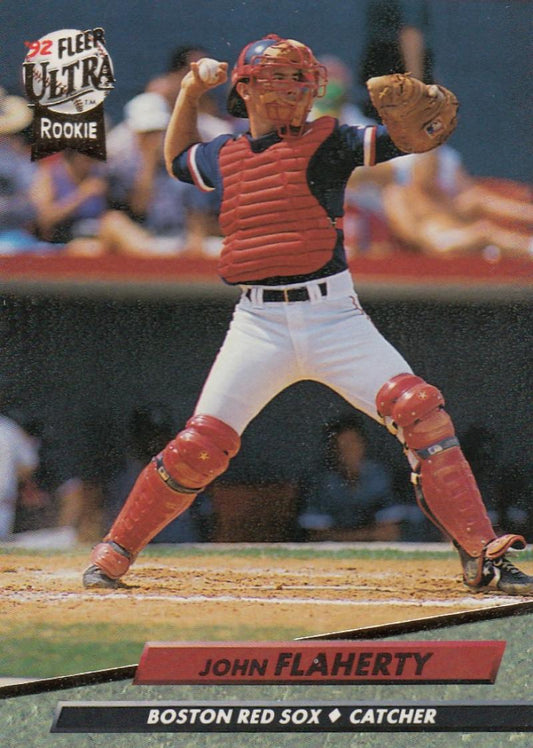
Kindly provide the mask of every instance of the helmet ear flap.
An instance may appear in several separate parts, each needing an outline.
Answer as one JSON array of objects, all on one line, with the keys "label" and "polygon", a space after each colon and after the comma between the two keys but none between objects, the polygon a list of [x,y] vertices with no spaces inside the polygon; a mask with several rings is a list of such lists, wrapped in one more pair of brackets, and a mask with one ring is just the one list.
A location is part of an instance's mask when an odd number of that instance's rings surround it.
[{"label": "helmet ear flap", "polygon": [[235,117],[247,119],[248,115],[245,104],[237,89],[237,83],[240,81],[248,81],[254,61],[260,57],[268,47],[275,45],[281,39],[276,35],[272,34],[250,43],[243,48],[232,71],[231,77],[232,87],[228,96],[226,106],[228,113]]},{"label": "helmet ear flap", "polygon": [[248,115],[245,103],[237,89],[238,81],[232,88],[228,96],[226,105],[228,113],[232,116],[239,118],[247,118]]}]

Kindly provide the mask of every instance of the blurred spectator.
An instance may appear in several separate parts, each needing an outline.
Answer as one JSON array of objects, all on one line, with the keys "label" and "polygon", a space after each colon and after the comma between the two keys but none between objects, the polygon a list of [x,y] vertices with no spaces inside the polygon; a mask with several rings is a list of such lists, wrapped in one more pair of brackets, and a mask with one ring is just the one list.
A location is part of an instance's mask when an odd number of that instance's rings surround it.
[{"label": "blurred spectator", "polygon": [[[190,68],[190,63],[212,55],[201,45],[180,45],[172,52],[166,72],[150,80],[146,87],[146,91],[159,93],[165,98],[170,109],[173,109],[183,79]],[[222,117],[215,97],[218,93],[214,91],[203,95],[199,102],[198,128],[200,136],[203,141],[209,141],[220,135],[232,131],[233,126],[226,117]]]},{"label": "blurred spectator", "polygon": [[326,91],[324,97],[315,99],[310,115],[310,120],[323,116],[332,116],[338,119],[341,124],[352,125],[371,125],[376,124],[374,120],[368,119],[352,100],[353,92],[353,79],[349,68],[341,59],[333,55],[325,55],[319,58],[319,62],[326,67],[328,76]]},{"label": "blurred spectator", "polygon": [[[110,251],[143,256],[170,256],[185,253],[198,255],[203,254],[212,237],[216,243],[219,234],[215,200],[210,193],[201,193],[193,187],[171,178],[166,171],[163,159],[163,139],[170,117],[170,109],[161,94],[146,92],[135,97],[126,105],[124,122],[116,126],[121,134],[128,130],[129,138],[116,140],[111,131],[108,143],[110,198],[115,211],[108,217],[102,227],[101,239]],[[124,143],[130,143],[125,149]]]},{"label": "blurred spectator", "polygon": [[385,257],[402,248],[401,243],[391,229],[383,202],[384,188],[391,184],[403,185],[409,181],[411,172],[410,156],[404,156],[369,167],[358,167],[350,176],[345,196],[345,213],[344,228],[346,245],[349,258],[360,254],[369,257]]},{"label": "blurred spectator", "polygon": [[346,190],[345,205],[344,231],[347,254],[349,259],[359,256],[381,259],[389,256],[401,248],[389,226],[387,221],[380,207],[381,199],[381,188],[377,185],[369,182],[356,188],[351,186]]},{"label": "blurred spectator", "polygon": [[372,77],[396,73],[409,72],[415,77],[428,83],[433,81],[433,56],[428,39],[430,27],[429,3],[425,0],[369,0],[366,19],[366,40],[359,68],[359,81],[364,96],[363,111],[371,119],[376,119],[378,115],[369,99],[366,89],[366,81]]},{"label": "blurred spectator", "polygon": [[[159,404],[154,403],[147,406],[136,408],[132,413],[127,426],[128,435],[126,441],[127,449],[119,461],[117,467],[104,486],[104,523],[109,526],[124,502],[145,464],[151,460],[153,456],[163,449],[176,432],[172,419],[167,409]],[[151,542],[175,543],[180,542],[202,542],[209,539],[210,529],[211,505],[206,495],[202,494],[199,498],[198,506],[191,507],[176,520],[168,525]]]},{"label": "blurred spectator", "polygon": [[[433,82],[433,56],[430,46],[430,10],[427,0],[369,0],[366,13],[365,40],[357,75],[358,95],[361,111],[371,124],[382,122],[369,97],[366,82],[369,78],[398,72],[409,72],[414,76],[426,82]],[[398,249],[398,240],[388,223],[383,206],[383,186],[390,184],[405,183],[408,169],[403,157],[371,167],[358,168],[351,175],[346,194],[345,239],[349,257],[358,254],[374,257],[382,257],[390,255]]]},{"label": "blurred spectator", "polygon": [[[411,166],[407,184],[390,183],[383,188],[383,208],[390,228],[397,239],[405,245],[430,256],[453,256],[458,254],[481,253],[490,261],[496,261],[502,256],[508,256],[533,259],[533,208],[531,204],[531,190],[527,187],[500,180],[477,180],[467,174],[456,151],[448,146],[442,146],[428,153],[412,155],[399,159]],[[517,199],[517,195],[522,193],[524,199]]]},{"label": "blurred spectator", "polygon": [[391,475],[383,465],[367,456],[368,443],[363,424],[357,413],[345,417],[327,426],[325,430],[326,442],[324,468],[313,477],[305,491],[305,507],[299,518],[299,524],[306,532],[306,539],[310,541],[389,541],[401,539],[401,525],[406,519],[406,508],[398,505],[392,491]]},{"label": "blurred spectator", "polygon": [[32,114],[25,100],[21,97],[7,95],[4,89],[0,88],[0,255],[11,254],[26,251],[39,251],[47,249],[47,245],[37,239],[34,233],[35,229],[36,210],[29,196],[29,190],[33,180],[36,166],[30,161],[30,151],[23,132],[32,120]]},{"label": "blurred spectator", "polygon": [[[172,111],[184,77],[189,70],[190,63],[210,55],[201,45],[183,45],[178,47],[172,52],[167,69],[164,73],[149,80],[145,88],[145,92],[157,94],[165,99],[169,113]],[[207,92],[199,103],[200,108],[199,119],[199,132],[202,140],[209,140],[233,130],[233,126],[230,120],[221,116],[213,93]],[[137,149],[137,142],[134,131],[130,127],[126,116],[124,120],[113,127],[107,135],[107,150],[116,158],[120,157],[129,159]]]},{"label": "blurred spectator", "polygon": [[458,175],[460,190],[456,190],[455,204],[458,211],[465,216],[472,216],[481,215],[503,225],[521,224],[533,229],[533,186],[506,179],[489,177],[475,179],[471,177],[462,169]]},{"label": "blurred spectator", "polygon": [[25,542],[48,537],[52,543],[58,536],[54,531],[60,528],[71,529],[70,542],[76,542],[79,526],[78,519],[79,513],[78,509],[83,503],[83,487],[81,481],[66,468],[63,460],[55,452],[53,433],[49,427],[38,419],[29,418],[21,411],[10,411],[13,417],[29,436],[39,456],[39,463],[32,475],[19,485],[19,498],[14,529],[17,534],[24,533]]},{"label": "blurred spectator", "polygon": [[98,253],[103,250],[97,239],[100,228],[100,222],[108,208],[107,193],[106,167],[89,156],[68,148],[63,151],[48,157],[39,162],[31,188],[31,196],[37,212],[37,229],[39,237],[43,240],[54,244],[71,245],[72,251]]},{"label": "blurred spectator", "polygon": [[[19,489],[26,483],[31,481],[39,463],[38,445],[15,420],[0,414],[0,540],[6,540],[11,536],[14,530]],[[36,498],[33,492],[29,491],[26,497],[29,502]]]}]

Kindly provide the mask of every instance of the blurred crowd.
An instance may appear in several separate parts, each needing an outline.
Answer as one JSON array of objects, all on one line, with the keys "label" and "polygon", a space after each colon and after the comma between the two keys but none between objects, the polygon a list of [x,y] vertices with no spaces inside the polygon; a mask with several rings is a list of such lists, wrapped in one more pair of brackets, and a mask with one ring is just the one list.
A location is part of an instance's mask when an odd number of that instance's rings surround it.
[{"label": "blurred crowd", "polygon": [[[23,98],[0,91],[0,254],[39,253],[61,253],[74,256],[100,256],[108,253],[141,257],[217,256],[221,241],[217,218],[217,197],[171,178],[165,170],[162,153],[164,135],[182,80],[192,62],[210,54],[200,45],[178,47],[172,54],[166,72],[147,81],[145,88],[125,105],[122,122],[107,122],[107,158],[105,163],[70,149],[31,163],[29,152],[30,109]],[[503,179],[475,178],[467,173],[459,153],[447,144],[427,154],[409,155],[377,166],[356,169],[347,188],[345,210],[345,239],[349,258],[357,256],[384,257],[398,251],[434,256],[482,255],[491,262],[505,256],[533,259],[533,187]],[[310,118],[330,114],[346,125],[375,125],[375,113],[364,95],[366,91],[339,57],[328,55],[320,59],[329,71],[326,95],[317,100]],[[219,109],[218,98],[209,93],[202,97],[198,131],[206,141],[220,134],[241,132],[246,122],[231,117]],[[362,60],[361,77],[368,75],[375,50],[370,46],[370,60]],[[379,48],[381,63],[387,60],[386,50]],[[390,66],[401,66],[391,53]]]},{"label": "blurred crowd", "polygon": [[[214,198],[172,178],[167,174],[163,161],[163,139],[181,82],[192,61],[208,55],[201,47],[185,46],[175,50],[165,73],[147,82],[146,88],[124,106],[123,120],[117,123],[106,122],[106,161],[98,161],[72,148],[31,163],[28,147],[28,129],[32,114],[23,98],[0,93],[0,252],[6,254],[25,252],[58,252],[76,256],[98,256],[108,253],[146,257],[210,254],[217,251],[220,242],[216,216],[218,206]],[[233,129],[233,123],[218,113],[214,99],[204,96],[200,118],[202,137],[211,138]]]},{"label": "blurred crowd", "polygon": [[[261,536],[266,525],[269,540],[289,542],[447,542],[447,538],[428,520],[417,505],[404,466],[396,470],[382,459],[362,416],[352,410],[323,425],[322,444],[310,469],[294,474],[293,480],[270,487],[271,482],[217,482],[207,487],[190,508],[155,537],[153,543],[200,543],[218,541],[223,533],[225,542],[237,539],[250,542],[268,539]],[[53,437],[42,424],[28,419],[20,410],[0,409],[0,540],[45,548],[97,542],[112,522],[145,464],[166,445],[178,430],[168,406],[153,402],[134,408],[121,429],[115,430],[108,424],[93,424],[91,454],[81,459],[78,471],[59,467],[53,456]],[[494,529],[517,532],[533,543],[533,508],[530,484],[523,469],[501,463],[498,435],[484,426],[472,425],[461,436],[461,442],[481,490]],[[271,507],[284,502],[287,494],[290,498],[283,527],[271,528]],[[242,526],[242,501],[248,507],[246,523]],[[256,502],[256,494],[270,497]]]}]

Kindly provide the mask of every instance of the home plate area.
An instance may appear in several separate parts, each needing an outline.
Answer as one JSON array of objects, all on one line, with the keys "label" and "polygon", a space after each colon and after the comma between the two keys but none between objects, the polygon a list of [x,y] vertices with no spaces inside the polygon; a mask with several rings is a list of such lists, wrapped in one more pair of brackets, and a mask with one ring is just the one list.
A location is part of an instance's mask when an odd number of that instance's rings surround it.
[{"label": "home plate area", "polygon": [[[213,544],[193,546],[149,546],[140,556],[117,590],[85,590],[80,582],[90,548],[76,548],[51,552],[3,546],[0,550],[0,624],[32,621],[73,625],[97,619],[99,623],[133,622],[150,630],[150,638],[157,639],[159,621],[165,623],[165,639],[171,634],[178,639],[205,638],[235,640],[284,639],[318,635],[324,632],[351,630],[517,603],[528,599],[495,594],[473,594],[463,585],[458,557],[445,542],[431,545],[333,544]],[[519,566],[530,575],[533,570],[531,550],[520,555]]]}]

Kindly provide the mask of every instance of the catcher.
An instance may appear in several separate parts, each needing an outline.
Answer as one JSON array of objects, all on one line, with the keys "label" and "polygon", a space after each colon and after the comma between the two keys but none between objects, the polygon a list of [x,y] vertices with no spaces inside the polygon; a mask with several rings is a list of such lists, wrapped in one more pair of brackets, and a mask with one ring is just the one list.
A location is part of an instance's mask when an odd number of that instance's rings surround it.
[{"label": "catcher", "polygon": [[386,426],[401,442],[411,466],[417,498],[422,510],[453,540],[461,559],[464,582],[473,591],[493,589],[512,595],[533,594],[533,579],[516,568],[507,558],[508,549],[525,547],[525,539],[514,534],[496,538],[470,467],[464,458],[440,390],[416,376],[402,356],[385,340],[362,309],[348,270],[343,244],[343,201],[345,184],[354,168],[433,148],[446,140],[456,124],[457,100],[441,86],[427,86],[409,76],[394,75],[369,80],[369,90],[387,125],[364,127],[342,126],[330,116],[306,121],[314,99],[324,94],[327,75],[308,47],[297,41],[270,35],[244,47],[232,72],[228,109],[231,115],[249,119],[249,131],[241,135],[223,135],[203,144],[197,132],[198,101],[207,90],[226,81],[228,64],[205,59],[196,62],[184,79],[166,135],[165,158],[170,174],[205,191],[217,191],[220,198],[220,226],[225,237],[218,268],[223,280],[242,289],[229,330],[206,381],[193,414],[182,431],[145,467],[107,535],[93,550],[83,580],[86,587],[115,588],[141,550],[165,526],[185,510],[200,491],[227,469],[230,459],[238,452],[244,428],[276,394],[296,382],[307,378],[326,384],[359,410]]}]

